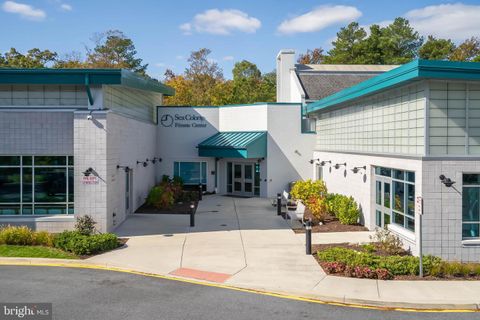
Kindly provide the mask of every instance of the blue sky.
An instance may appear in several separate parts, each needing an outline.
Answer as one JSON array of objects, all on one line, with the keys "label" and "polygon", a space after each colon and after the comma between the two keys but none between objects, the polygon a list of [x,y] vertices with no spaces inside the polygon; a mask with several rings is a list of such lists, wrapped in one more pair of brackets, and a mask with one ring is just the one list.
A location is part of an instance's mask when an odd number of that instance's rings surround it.
[{"label": "blue sky", "polygon": [[160,78],[168,67],[178,73],[182,72],[187,64],[186,59],[191,51],[204,47],[212,50],[211,58],[219,62],[227,77],[231,77],[231,70],[235,62],[245,59],[256,63],[263,72],[274,70],[276,53],[283,48],[292,48],[301,53],[308,48],[321,47],[328,49],[339,28],[354,20],[365,26],[375,23],[385,24],[398,16],[406,16],[421,33],[451,38],[457,43],[470,36],[480,36],[480,0],[474,1],[450,2],[417,0],[387,1],[349,1],[265,0],[222,1],[206,0],[149,1],[105,0],[100,1],[86,0],[79,1],[69,0],[0,0],[0,52],[4,52],[12,46],[22,51],[35,47],[54,50],[63,55],[74,50],[84,52],[84,46],[89,45],[92,34],[110,29],[120,29],[133,39],[140,57],[149,64],[148,73]]}]

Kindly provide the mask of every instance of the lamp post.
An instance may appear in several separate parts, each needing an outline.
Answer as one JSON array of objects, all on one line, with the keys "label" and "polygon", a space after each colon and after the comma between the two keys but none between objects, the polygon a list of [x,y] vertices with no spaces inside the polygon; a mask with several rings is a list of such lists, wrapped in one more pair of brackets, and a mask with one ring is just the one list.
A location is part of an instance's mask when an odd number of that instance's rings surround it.
[{"label": "lamp post", "polygon": [[195,227],[195,206],[194,202],[191,202],[190,207],[190,227]]}]

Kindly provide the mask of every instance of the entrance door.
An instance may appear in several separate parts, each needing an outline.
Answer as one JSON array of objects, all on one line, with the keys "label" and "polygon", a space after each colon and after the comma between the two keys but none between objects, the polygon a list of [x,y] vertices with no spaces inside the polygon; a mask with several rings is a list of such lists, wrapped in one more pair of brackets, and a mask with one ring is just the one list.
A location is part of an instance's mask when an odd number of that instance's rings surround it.
[{"label": "entrance door", "polygon": [[233,163],[233,194],[245,196],[254,196],[254,164],[250,163]]},{"label": "entrance door", "polygon": [[126,214],[128,214],[132,213],[132,205],[133,207],[132,200],[133,196],[132,187],[132,178],[133,172],[131,169],[126,172],[125,173],[125,210]]},{"label": "entrance door", "polygon": [[376,177],[375,184],[375,205],[376,215],[375,213],[376,221],[376,225],[380,227],[384,227],[390,223],[391,219],[391,197],[392,199],[391,190],[391,183],[388,179],[383,179],[380,177]]}]

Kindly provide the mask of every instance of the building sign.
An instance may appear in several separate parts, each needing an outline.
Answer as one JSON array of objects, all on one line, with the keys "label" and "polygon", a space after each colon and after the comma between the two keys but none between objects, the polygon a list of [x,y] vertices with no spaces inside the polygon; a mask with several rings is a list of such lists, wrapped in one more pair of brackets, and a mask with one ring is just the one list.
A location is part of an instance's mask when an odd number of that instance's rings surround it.
[{"label": "building sign", "polygon": [[90,176],[83,176],[82,179],[82,184],[87,185],[95,185],[99,183],[99,181],[98,177],[93,175],[88,175]]},{"label": "building sign", "polygon": [[199,115],[191,114],[163,114],[160,119],[160,123],[163,127],[186,128],[206,128],[207,126],[205,117]]},{"label": "building sign", "polygon": [[423,213],[423,198],[421,197],[416,197],[415,208],[415,212],[422,216]]}]

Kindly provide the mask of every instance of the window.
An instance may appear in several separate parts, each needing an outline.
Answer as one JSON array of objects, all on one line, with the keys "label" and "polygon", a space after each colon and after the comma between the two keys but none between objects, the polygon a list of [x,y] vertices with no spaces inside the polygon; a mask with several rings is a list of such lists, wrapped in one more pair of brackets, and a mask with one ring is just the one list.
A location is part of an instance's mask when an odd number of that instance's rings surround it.
[{"label": "window", "polygon": [[[377,177],[376,186],[376,204],[381,206],[384,213],[384,224],[392,223],[402,227],[411,231],[415,231],[415,173],[413,172],[395,169],[380,167],[375,167],[375,173]],[[380,220],[380,213],[376,210],[376,221]],[[381,191],[383,187],[383,206],[381,203]]]},{"label": "window", "polygon": [[480,197],[480,174],[463,174],[462,211],[462,237],[464,240],[473,239],[480,239],[480,209],[479,205]]},{"label": "window", "polygon": [[62,214],[73,214],[74,206],[74,186],[73,157],[69,156],[0,156],[0,215],[39,215]]},{"label": "window", "polygon": [[207,170],[206,166],[206,162],[174,162],[174,176],[181,177],[185,185],[190,185],[207,184],[207,179],[206,174]]}]

